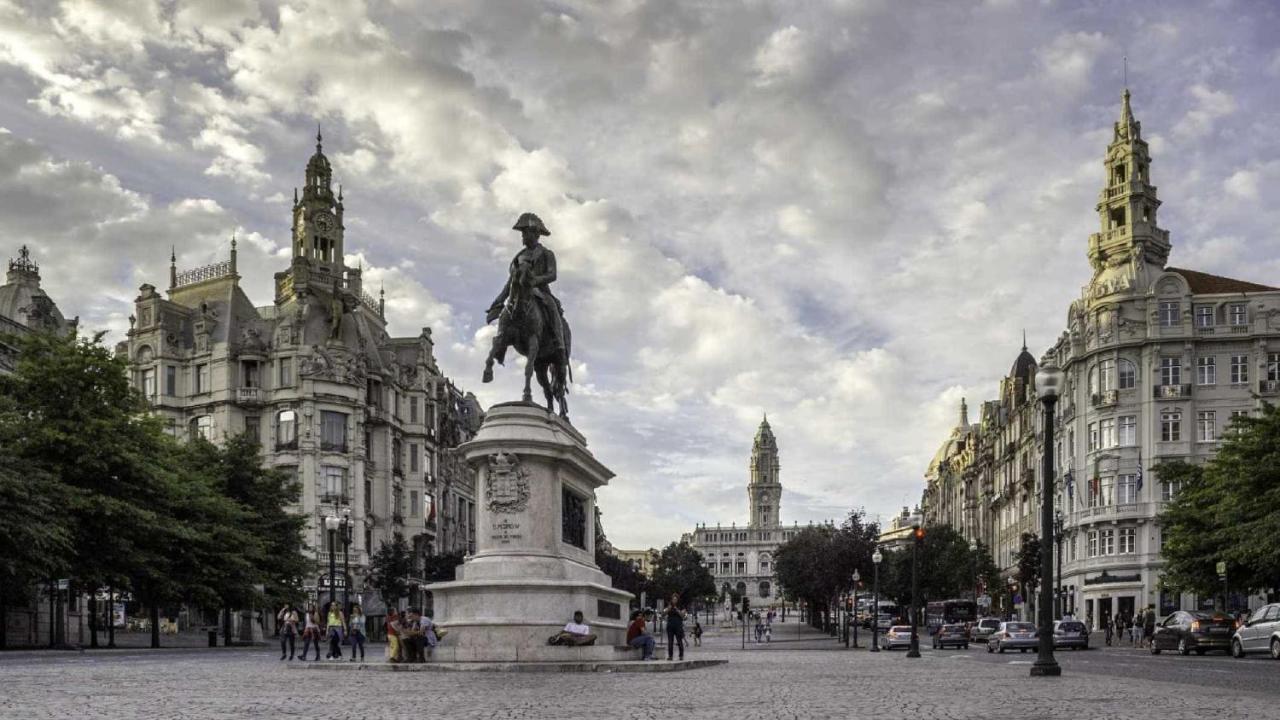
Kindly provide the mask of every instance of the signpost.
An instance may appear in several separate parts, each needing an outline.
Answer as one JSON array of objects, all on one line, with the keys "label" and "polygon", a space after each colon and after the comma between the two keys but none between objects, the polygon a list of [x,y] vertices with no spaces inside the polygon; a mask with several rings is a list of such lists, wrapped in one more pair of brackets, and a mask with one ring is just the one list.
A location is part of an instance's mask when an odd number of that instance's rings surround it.
[{"label": "signpost", "polygon": [[1223,612],[1229,611],[1228,605],[1229,599],[1227,580],[1227,563],[1224,561],[1218,561],[1216,564],[1216,571],[1219,578],[1223,584]]}]

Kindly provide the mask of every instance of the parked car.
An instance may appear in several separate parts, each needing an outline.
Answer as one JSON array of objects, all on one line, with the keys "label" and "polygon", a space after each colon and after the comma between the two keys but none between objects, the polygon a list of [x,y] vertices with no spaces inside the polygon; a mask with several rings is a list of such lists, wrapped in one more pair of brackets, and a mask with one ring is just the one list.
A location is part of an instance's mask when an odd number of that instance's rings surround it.
[{"label": "parked car", "polygon": [[1054,648],[1089,649],[1089,633],[1084,623],[1074,620],[1061,620],[1054,623]]},{"label": "parked car", "polygon": [[886,632],[882,641],[882,647],[887,650],[897,647],[910,648],[911,631],[911,627],[906,625],[894,625]]},{"label": "parked car", "polygon": [[1188,655],[1193,651],[1198,655],[1203,655],[1210,650],[1230,651],[1236,624],[1232,619],[1223,614],[1197,611],[1176,611],[1165,618],[1156,629],[1151,646],[1151,654],[1158,654],[1163,650],[1176,650],[1183,655]]},{"label": "parked car", "polygon": [[1038,647],[1038,642],[1036,628],[1032,623],[1019,621],[1009,621],[1001,623],[997,630],[990,635],[987,642],[987,649],[989,653],[998,652],[1002,653],[1007,649],[1017,649],[1024,653]]},{"label": "parked car", "polygon": [[1233,656],[1240,658],[1251,652],[1269,652],[1272,659],[1280,660],[1280,603],[1273,603],[1258,609],[1249,617],[1245,624],[1237,629],[1232,639],[1231,651]]},{"label": "parked car", "polygon": [[998,630],[1001,622],[998,618],[990,617],[979,619],[970,629],[970,638],[972,642],[986,642],[992,634]]},{"label": "parked car", "polygon": [[893,620],[894,620],[893,616],[887,613],[881,613],[878,619],[877,626],[878,631],[882,633],[888,631],[894,624]]},{"label": "parked car", "polygon": [[964,624],[945,624],[940,627],[937,633],[934,634],[932,643],[933,649],[939,649],[947,647],[948,645],[967,649],[969,644],[969,638]]}]

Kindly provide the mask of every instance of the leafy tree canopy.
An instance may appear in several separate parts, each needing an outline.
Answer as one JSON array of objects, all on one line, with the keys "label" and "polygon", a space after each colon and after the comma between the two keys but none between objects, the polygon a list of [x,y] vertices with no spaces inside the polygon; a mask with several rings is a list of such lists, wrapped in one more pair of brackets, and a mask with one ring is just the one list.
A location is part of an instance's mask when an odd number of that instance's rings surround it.
[{"label": "leafy tree canopy", "polygon": [[682,603],[713,600],[717,593],[713,577],[705,566],[702,555],[686,542],[670,544],[657,554],[654,564],[651,585],[654,596],[669,601],[672,594],[678,593]]}]

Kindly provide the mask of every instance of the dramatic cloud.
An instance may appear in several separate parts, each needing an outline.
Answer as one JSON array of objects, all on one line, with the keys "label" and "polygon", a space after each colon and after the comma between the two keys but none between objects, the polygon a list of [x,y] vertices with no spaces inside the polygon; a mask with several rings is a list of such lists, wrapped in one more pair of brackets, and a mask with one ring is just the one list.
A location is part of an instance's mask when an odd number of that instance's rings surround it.
[{"label": "dramatic cloud", "polygon": [[561,270],[558,288],[575,332],[574,420],[618,478],[600,497],[611,539],[625,547],[666,543],[699,522],[745,521],[748,452],[755,427],[766,410],[782,447],[785,521],[821,520],[859,506],[884,517],[919,499],[924,466],[954,422],[961,396],[973,405],[993,395],[1026,330],[1034,353],[1059,333],[1068,303],[1089,276],[1085,255],[1106,142],[1118,113],[1125,54],[1137,113],[1156,156],[1153,170],[1178,264],[1270,283],[1280,282],[1279,216],[1263,199],[1280,178],[1278,108],[1274,13],[1253,4],[1209,12],[1195,3],[1082,8],[1046,3],[768,2],[718,5],[657,0],[508,3],[492,0],[113,2],[0,2],[0,237],[33,246],[53,297],[88,327],[123,331],[139,283],[164,284],[171,246],[184,267],[221,259],[236,234],[247,292],[263,304],[288,251],[288,200],[311,150],[316,122],[347,198],[348,261],[364,263],[366,288],[385,286],[391,331],[407,336],[431,324],[444,370],[487,403],[515,397],[519,378],[508,370],[490,387],[477,383],[491,331],[482,320],[518,241],[509,228],[518,213],[534,209],[549,223]]}]

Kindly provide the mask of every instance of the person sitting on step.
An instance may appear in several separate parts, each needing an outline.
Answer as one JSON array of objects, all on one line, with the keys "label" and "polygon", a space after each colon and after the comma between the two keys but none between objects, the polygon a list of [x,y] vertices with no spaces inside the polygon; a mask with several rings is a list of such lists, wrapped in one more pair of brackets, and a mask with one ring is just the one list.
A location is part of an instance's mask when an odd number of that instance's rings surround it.
[{"label": "person sitting on step", "polygon": [[582,646],[593,645],[596,640],[596,636],[590,632],[590,628],[584,621],[584,614],[580,611],[575,611],[572,621],[566,624],[562,631],[548,639],[548,645]]}]

